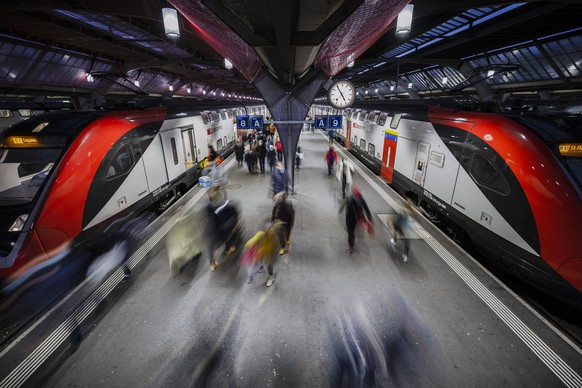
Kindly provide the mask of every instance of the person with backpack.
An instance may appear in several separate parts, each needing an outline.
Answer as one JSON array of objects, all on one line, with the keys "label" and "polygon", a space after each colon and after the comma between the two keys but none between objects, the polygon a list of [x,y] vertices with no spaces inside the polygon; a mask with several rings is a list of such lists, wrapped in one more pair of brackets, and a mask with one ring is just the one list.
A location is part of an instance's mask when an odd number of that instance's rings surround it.
[{"label": "person with backpack", "polygon": [[277,221],[281,221],[283,224],[279,231],[279,238],[280,246],[279,255],[283,255],[286,251],[288,252],[290,245],[290,235],[294,225],[295,213],[293,205],[286,198],[287,194],[283,191],[275,195],[273,199],[274,203],[272,211],[271,222]]},{"label": "person with backpack", "polygon": [[346,223],[348,234],[348,253],[352,254],[354,249],[355,237],[355,231],[358,224],[360,224],[371,234],[373,230],[373,222],[370,210],[363,196],[357,188],[353,186],[352,191],[345,202],[343,202],[339,210],[340,214],[345,207],[346,211]]},{"label": "person with backpack", "polygon": [[328,168],[328,176],[332,178],[332,173],[334,165],[337,159],[337,154],[333,146],[330,146],[329,149],[326,154],[324,160],[327,164]]},{"label": "person with backpack", "polygon": [[272,174],[272,182],[273,198],[277,194],[281,192],[287,192],[290,184],[290,178],[282,162],[277,162],[276,167]]},{"label": "person with backpack", "polygon": [[391,226],[390,232],[391,236],[390,242],[394,247],[397,243],[398,238],[404,239],[404,249],[402,253],[402,259],[405,263],[408,259],[408,256],[410,245],[409,239],[405,238],[404,230],[412,213],[413,208],[410,198],[403,202],[403,206],[397,210],[397,214]]}]

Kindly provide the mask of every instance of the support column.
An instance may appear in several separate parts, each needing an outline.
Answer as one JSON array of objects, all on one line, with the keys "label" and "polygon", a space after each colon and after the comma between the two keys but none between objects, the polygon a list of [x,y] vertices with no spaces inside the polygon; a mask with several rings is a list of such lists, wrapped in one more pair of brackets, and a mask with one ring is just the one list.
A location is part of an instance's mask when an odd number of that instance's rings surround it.
[{"label": "support column", "polygon": [[[318,91],[328,78],[318,69],[313,68],[298,82],[294,86],[286,88],[275,80],[265,68],[262,68],[253,81],[254,85],[261,94],[275,121],[300,121],[304,120]],[[294,191],[294,158],[302,127],[302,124],[278,124],[277,128],[284,150],[285,165],[291,179],[292,186]]]}]

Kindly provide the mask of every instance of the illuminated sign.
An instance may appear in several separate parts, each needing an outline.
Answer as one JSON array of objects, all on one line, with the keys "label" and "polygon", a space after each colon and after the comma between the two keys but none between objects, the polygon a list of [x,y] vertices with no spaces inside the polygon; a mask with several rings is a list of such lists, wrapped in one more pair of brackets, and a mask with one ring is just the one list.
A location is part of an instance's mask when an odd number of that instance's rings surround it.
[{"label": "illuminated sign", "polygon": [[39,146],[40,144],[39,139],[33,136],[8,136],[3,144],[4,146],[11,147],[23,147],[21,148]]},{"label": "illuminated sign", "polygon": [[559,151],[562,156],[575,156],[582,157],[582,143],[573,143],[569,144],[560,144],[559,147]]}]

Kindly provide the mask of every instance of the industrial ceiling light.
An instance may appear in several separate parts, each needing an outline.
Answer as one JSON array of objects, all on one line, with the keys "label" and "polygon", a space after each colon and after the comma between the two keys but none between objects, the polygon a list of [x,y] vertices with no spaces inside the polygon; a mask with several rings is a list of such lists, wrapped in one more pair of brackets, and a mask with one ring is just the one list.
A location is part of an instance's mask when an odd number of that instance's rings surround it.
[{"label": "industrial ceiling light", "polygon": [[224,62],[224,67],[229,70],[233,68],[233,64],[227,59],[225,57]]},{"label": "industrial ceiling light", "polygon": [[192,90],[191,85],[188,85],[187,88],[187,93],[190,94]]},{"label": "industrial ceiling light", "polygon": [[390,91],[394,91],[395,90],[395,86],[393,85],[390,86]]},{"label": "industrial ceiling light", "polygon": [[375,88],[375,93],[378,93],[378,88]]},{"label": "industrial ceiling light", "polygon": [[92,72],[86,72],[86,80],[89,82],[94,82],[94,79],[91,73]]},{"label": "industrial ceiling light", "polygon": [[206,95],[206,91],[204,90],[202,91],[203,95]]},{"label": "industrial ceiling light", "polygon": [[408,86],[409,89],[413,87],[413,85],[411,81],[410,83],[409,81]]},{"label": "industrial ceiling light", "polygon": [[487,73],[487,77],[492,77],[495,73],[495,71],[493,70],[488,70]]},{"label": "industrial ceiling light", "polygon": [[176,9],[172,8],[163,8],[162,10],[164,26],[166,35],[171,38],[176,38],[180,36],[179,26],[177,13]]},{"label": "industrial ceiling light", "polygon": [[365,90],[365,94],[368,95],[368,90]]},{"label": "industrial ceiling light", "polygon": [[174,90],[173,85],[169,85],[169,91],[173,91]]},{"label": "industrial ceiling light", "polygon": [[448,83],[448,77],[446,76],[445,75],[442,79],[442,84],[445,85]]},{"label": "industrial ceiling light", "polygon": [[140,86],[139,80],[135,79],[133,83],[134,83],[135,86],[139,88]]},{"label": "industrial ceiling light", "polygon": [[408,3],[404,8],[399,14],[397,20],[396,35],[402,35],[410,33],[411,29],[412,20],[414,5]]}]

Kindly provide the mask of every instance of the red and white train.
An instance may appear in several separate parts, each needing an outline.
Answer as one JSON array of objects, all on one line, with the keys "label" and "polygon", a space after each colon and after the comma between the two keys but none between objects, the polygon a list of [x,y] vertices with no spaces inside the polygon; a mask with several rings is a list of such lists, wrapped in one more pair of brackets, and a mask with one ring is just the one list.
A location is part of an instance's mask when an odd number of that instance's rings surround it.
[{"label": "red and white train", "polygon": [[398,191],[414,198],[453,235],[469,237],[473,244],[503,267],[555,297],[582,308],[582,117],[562,114],[528,112],[520,113],[484,113],[461,111],[419,104],[388,101],[364,102],[341,112],[325,106],[314,107],[313,114],[344,114],[344,127],[337,132],[337,139],[374,172],[382,176]]},{"label": "red and white train", "polygon": [[236,139],[234,117],[238,114],[266,114],[266,107],[250,107],[245,111],[240,104],[211,104],[207,102],[185,108],[162,106],[147,109],[126,111],[84,111],[54,112],[31,117],[14,125],[0,133],[0,278],[14,278],[24,274],[31,274],[67,246],[89,242],[106,230],[113,230],[116,221],[153,206],[163,209],[195,184],[200,174],[200,164],[208,155],[208,145],[212,145],[223,156],[232,152]]}]

